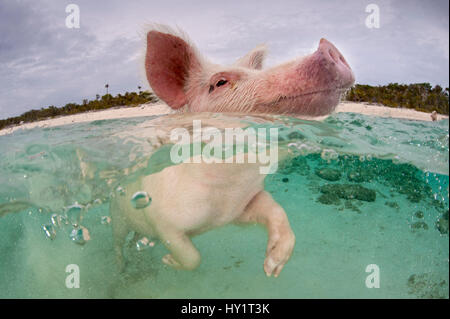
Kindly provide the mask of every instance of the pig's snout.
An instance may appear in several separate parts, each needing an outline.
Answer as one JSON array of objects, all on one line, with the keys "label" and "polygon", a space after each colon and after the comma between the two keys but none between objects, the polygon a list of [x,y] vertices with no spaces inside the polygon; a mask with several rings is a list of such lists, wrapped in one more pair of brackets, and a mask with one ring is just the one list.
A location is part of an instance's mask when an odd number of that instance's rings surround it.
[{"label": "pig's snout", "polygon": [[334,45],[323,37],[320,41],[318,49],[314,55],[317,55],[323,62],[328,72],[335,75],[335,79],[338,83],[339,88],[347,88],[354,84],[355,79],[354,75],[350,67],[344,57]]},{"label": "pig's snout", "polygon": [[325,58],[329,58],[330,59],[338,65],[343,64],[342,68],[343,67],[350,68],[344,58],[338,50],[332,43],[327,40],[323,38],[320,41],[318,50],[324,53]]}]

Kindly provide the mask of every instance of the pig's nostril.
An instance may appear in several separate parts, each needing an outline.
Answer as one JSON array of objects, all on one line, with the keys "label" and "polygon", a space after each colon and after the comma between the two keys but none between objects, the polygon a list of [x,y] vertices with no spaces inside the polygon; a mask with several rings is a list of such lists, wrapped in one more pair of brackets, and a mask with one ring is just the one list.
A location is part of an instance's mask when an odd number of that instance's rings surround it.
[{"label": "pig's nostril", "polygon": [[339,59],[342,63],[343,64],[349,68],[350,68],[350,67],[346,61],[341,54],[339,57]]},{"label": "pig's nostril", "polygon": [[338,63],[338,60],[336,55],[335,52],[334,53],[332,49],[329,49],[328,52],[330,56],[333,60],[334,62]]}]

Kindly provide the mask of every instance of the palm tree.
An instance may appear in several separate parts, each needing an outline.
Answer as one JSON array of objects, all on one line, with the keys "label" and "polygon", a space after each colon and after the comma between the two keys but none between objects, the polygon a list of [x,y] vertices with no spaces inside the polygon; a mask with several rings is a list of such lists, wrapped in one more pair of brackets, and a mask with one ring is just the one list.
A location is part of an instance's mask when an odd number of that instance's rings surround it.
[{"label": "palm tree", "polygon": [[105,86],[106,90],[106,94],[108,94],[108,92],[109,84],[106,84]]}]

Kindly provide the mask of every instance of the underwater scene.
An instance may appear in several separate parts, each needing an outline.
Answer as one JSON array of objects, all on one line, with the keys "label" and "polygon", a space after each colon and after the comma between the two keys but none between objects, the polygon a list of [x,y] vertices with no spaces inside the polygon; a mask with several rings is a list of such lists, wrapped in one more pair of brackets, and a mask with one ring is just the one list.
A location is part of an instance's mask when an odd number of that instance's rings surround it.
[{"label": "underwater scene", "polygon": [[[210,230],[192,238],[202,257],[200,266],[193,271],[174,270],[160,261],[168,250],[159,240],[146,234],[128,233],[123,249],[127,267],[121,270],[117,265],[112,227],[114,220],[109,212],[112,198],[122,197],[136,208],[153,204],[146,193],[127,190],[127,186],[143,176],[157,173],[174,164],[169,162],[170,144],[157,137],[172,127],[192,127],[192,121],[182,115],[105,120],[48,128],[21,130],[0,138],[0,298],[449,298],[449,121],[427,122],[369,116],[352,113],[338,113],[320,122],[280,116],[263,117],[204,114],[205,123],[237,123],[241,126],[277,128],[280,159],[277,171],[265,177],[265,188],[285,210],[296,239],[294,251],[278,278],[266,277],[263,268],[268,232],[259,225],[228,225]],[[74,289],[68,282],[74,264],[79,274],[79,286]]]}]

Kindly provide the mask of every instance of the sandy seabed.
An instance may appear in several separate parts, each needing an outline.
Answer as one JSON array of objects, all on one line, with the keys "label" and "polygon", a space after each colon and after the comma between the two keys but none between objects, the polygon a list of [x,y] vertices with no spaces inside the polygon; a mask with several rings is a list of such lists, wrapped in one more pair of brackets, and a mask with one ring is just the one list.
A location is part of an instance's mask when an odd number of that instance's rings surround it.
[{"label": "sandy seabed", "polygon": [[[0,136],[8,134],[20,129],[29,129],[37,127],[53,127],[76,123],[101,120],[160,115],[174,113],[166,104],[160,103],[154,104],[143,104],[137,107],[121,107],[98,111],[93,111],[72,115],[59,117],[30,123],[26,123],[0,130]],[[376,105],[372,105],[365,103],[343,102],[338,105],[335,112],[349,112],[384,117],[401,118],[413,120],[427,121],[431,121],[431,117],[430,113],[420,112],[415,110],[403,108],[394,108]],[[447,119],[449,116],[438,114],[438,120]]]}]

